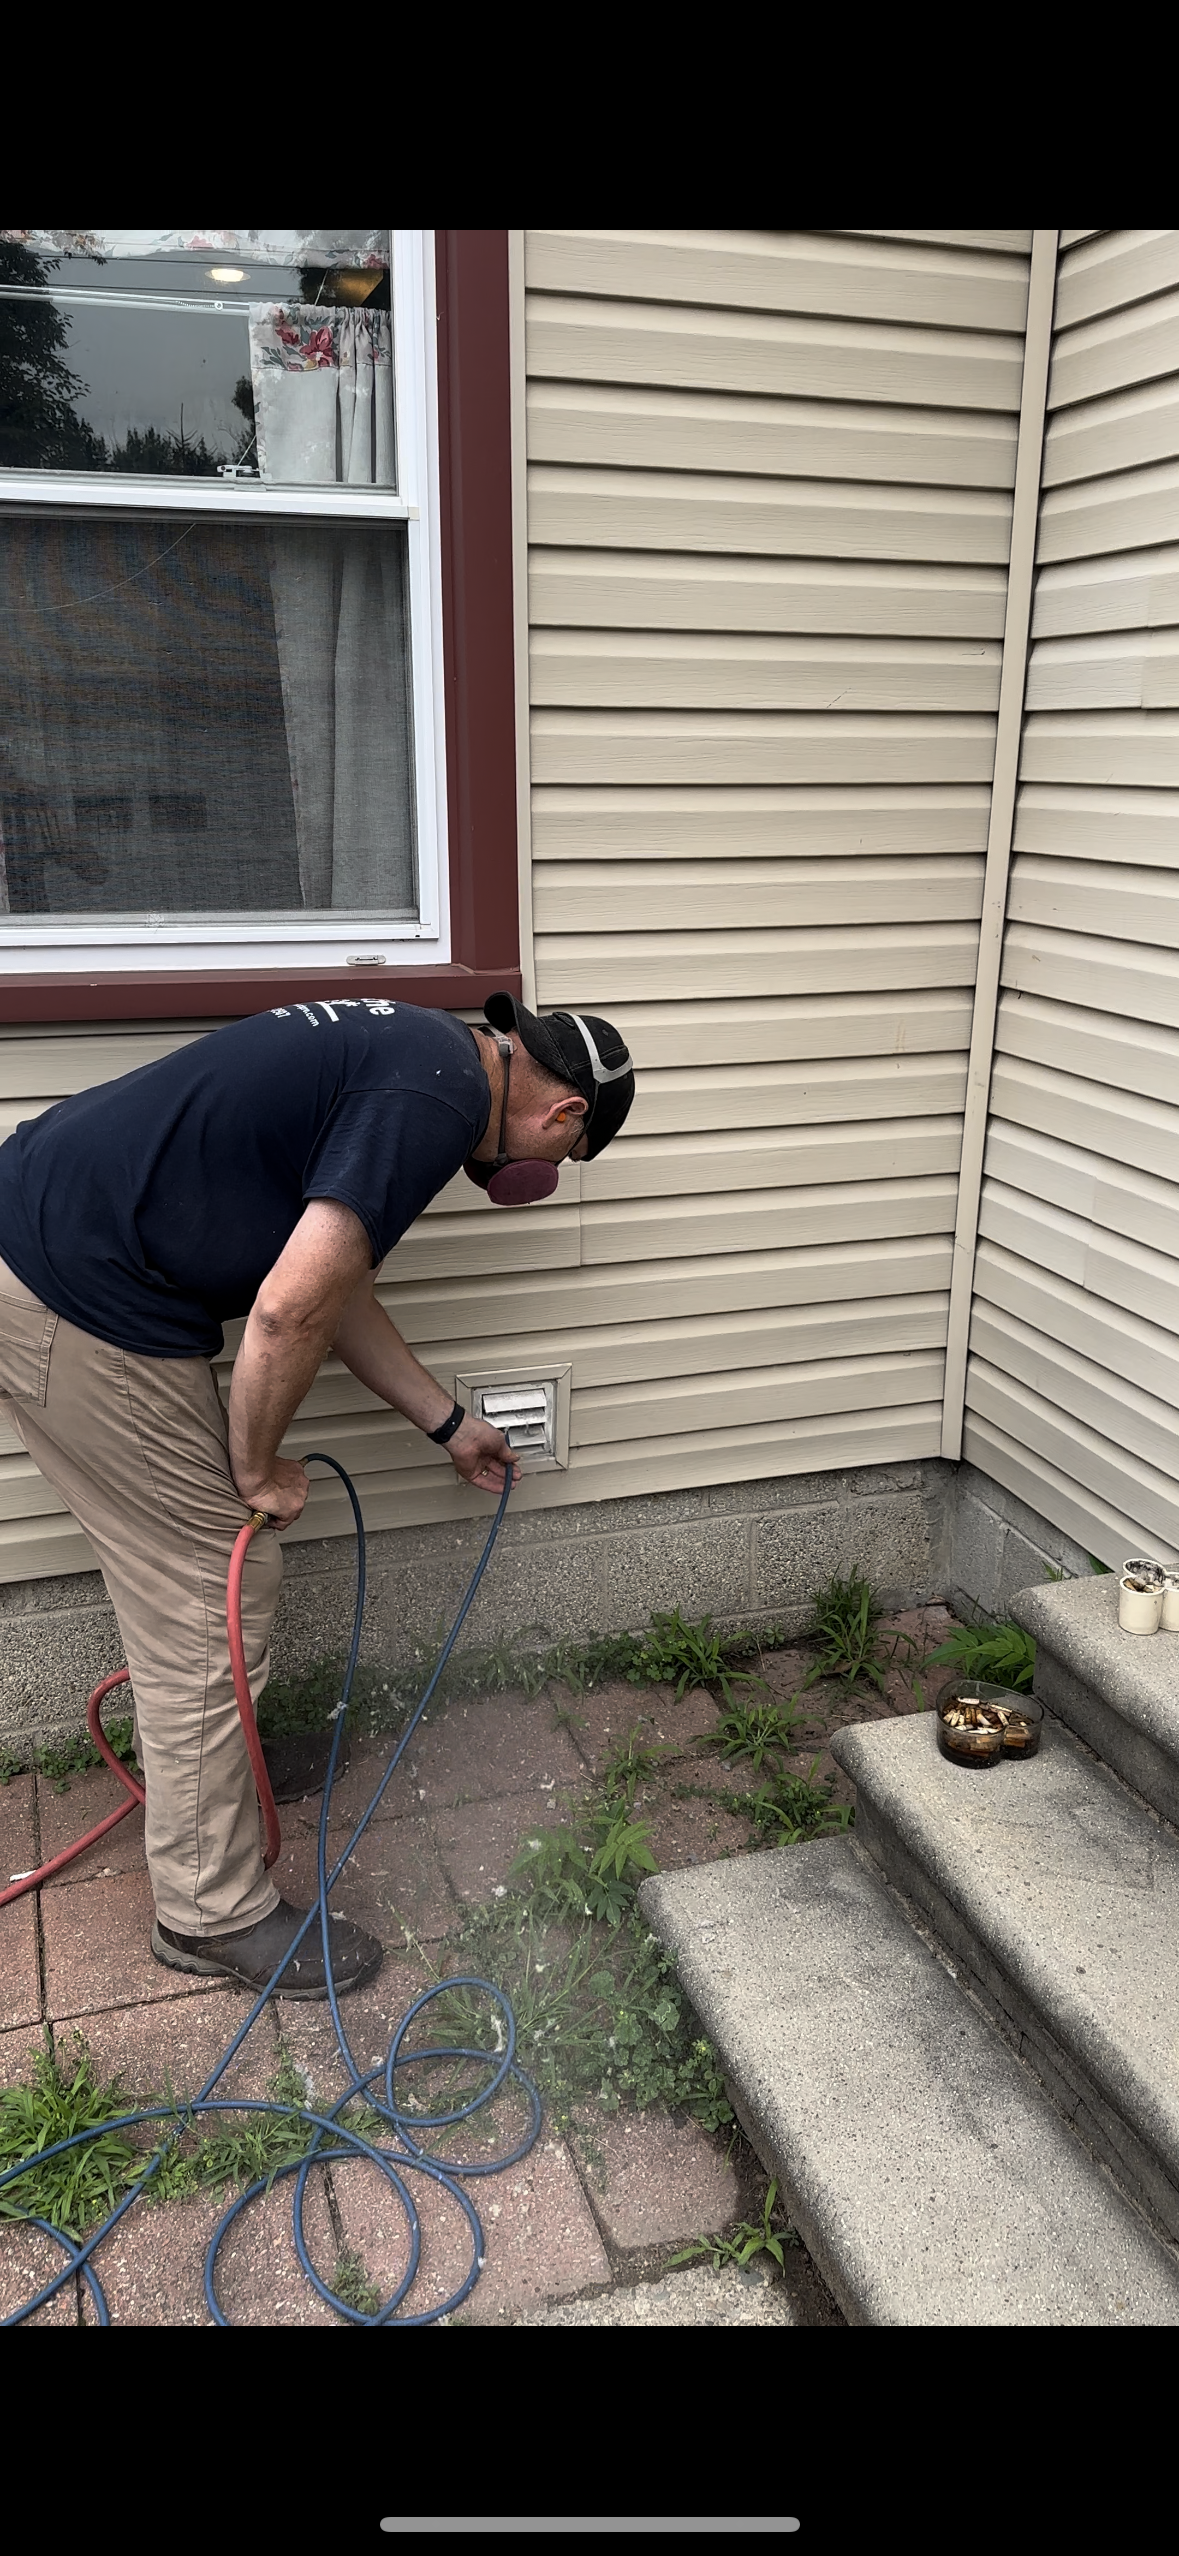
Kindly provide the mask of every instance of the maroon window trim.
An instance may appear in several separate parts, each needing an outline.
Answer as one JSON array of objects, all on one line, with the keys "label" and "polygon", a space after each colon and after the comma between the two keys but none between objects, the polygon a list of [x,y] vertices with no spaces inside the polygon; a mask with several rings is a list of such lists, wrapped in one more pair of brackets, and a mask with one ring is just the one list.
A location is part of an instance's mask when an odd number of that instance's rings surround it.
[{"label": "maroon window trim", "polygon": [[508,242],[507,231],[440,231],[435,234],[438,344],[440,519],[452,957],[449,963],[360,967],[0,975],[0,1018],[11,1023],[237,1017],[263,1010],[278,1001],[370,993],[436,1008],[477,1009],[493,989],[521,990],[518,899],[512,551]]}]

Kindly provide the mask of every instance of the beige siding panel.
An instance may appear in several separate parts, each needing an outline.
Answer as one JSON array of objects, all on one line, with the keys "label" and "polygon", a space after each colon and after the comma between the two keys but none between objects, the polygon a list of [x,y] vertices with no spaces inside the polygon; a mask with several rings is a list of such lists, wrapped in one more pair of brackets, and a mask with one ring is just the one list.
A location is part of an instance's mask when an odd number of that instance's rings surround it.
[{"label": "beige siding panel", "polygon": [[[962,714],[925,718],[858,714],[810,717],[802,713],[556,711],[542,708],[532,715],[533,772],[537,783],[717,785],[846,782],[989,782],[993,763],[994,721]],[[1179,733],[1169,744],[1174,763]]]},{"label": "beige siding panel", "polygon": [[1179,716],[1171,712],[1090,712],[1084,716],[1040,712],[1025,721],[1020,772],[1024,780],[1119,786],[1179,788]]},{"label": "beige siding panel", "polygon": [[552,862],[538,866],[534,890],[535,928],[541,932],[602,932],[625,911],[630,930],[664,929],[671,914],[680,929],[705,929],[723,919],[726,929],[839,926],[856,924],[976,920],[980,909],[983,865],[978,856],[940,858],[932,855],[907,860],[903,857],[761,860]]},{"label": "beige siding panel", "polygon": [[1098,235],[1066,253],[1060,261],[1053,315],[1056,330],[1066,330],[1108,312],[1120,312],[1151,296],[1179,285],[1179,232],[1121,230]]},{"label": "beige siding panel", "polygon": [[991,1105],[995,1113],[1015,1123],[1050,1134],[1064,1142],[1087,1146],[1168,1180],[1179,1180],[1179,1108],[1000,1054],[996,1057],[992,1080]]},{"label": "beige siding panel", "polygon": [[468,1215],[433,1212],[418,1220],[395,1248],[399,1275],[410,1280],[464,1273],[471,1265],[473,1251],[477,1251],[479,1264],[491,1274],[509,1271],[576,1266],[579,1258],[578,1210],[573,1206],[549,1210],[542,1221],[524,1222],[529,1210],[521,1211],[520,1221],[511,1225],[490,1219],[476,1231]]},{"label": "beige siding panel", "polygon": [[1013,865],[1008,910],[1010,921],[1059,929],[1071,934],[1179,948],[1179,869],[1171,871],[1021,854]]},{"label": "beige siding panel", "polygon": [[1049,378],[1049,406],[1052,410],[1166,376],[1179,370],[1179,293],[1171,292],[1122,312],[1107,315],[1087,325],[1066,331],[1056,342]]},{"label": "beige siding panel", "polygon": [[582,1266],[591,1267],[649,1258],[664,1251],[670,1259],[714,1252],[721,1233],[733,1254],[858,1241],[877,1235],[890,1241],[909,1235],[943,1235],[953,1224],[956,1184],[952,1175],[939,1178],[875,1179],[776,1191],[769,1188],[723,1194],[718,1206],[707,1196],[595,1203],[582,1210]]},{"label": "beige siding panel", "polygon": [[534,861],[641,861],[704,858],[727,861],[878,855],[985,854],[990,791],[980,785],[917,787],[779,789],[536,789],[533,795],[532,824]]},{"label": "beige siding panel", "polygon": [[1179,1264],[1167,1256],[1109,1234],[1038,1199],[989,1182],[984,1186],[979,1233],[1019,1257],[1033,1259],[1078,1287],[1167,1330],[1179,1331]]},{"label": "beige siding panel", "polygon": [[[941,1354],[915,1353],[804,1362],[782,1368],[731,1371],[719,1376],[673,1377],[573,1394],[570,1445],[572,1463],[582,1449],[606,1449],[629,1435],[654,1441],[714,1429],[732,1430],[746,1423],[813,1421],[831,1415],[910,1407],[940,1394],[943,1362]],[[421,1433],[380,1410],[320,1413],[313,1422],[318,1444],[353,1476],[364,1500],[367,1481],[404,1475],[410,1478],[438,1470],[439,1453],[429,1449],[423,1459]],[[307,1425],[297,1420],[282,1445],[285,1456],[295,1460],[307,1442]]]},{"label": "beige siding panel", "polygon": [[978,934],[966,925],[820,931],[695,934],[650,933],[607,936],[541,936],[536,947],[541,1004],[594,1009],[599,1004],[655,999],[673,986],[681,1001],[726,995],[803,994],[973,983]]},{"label": "beige siding panel", "polygon": [[[54,1516],[25,1515],[6,1523],[0,1533],[0,1585],[27,1579],[51,1578],[99,1569],[97,1557],[87,1538],[64,1511]],[[86,1698],[80,1694],[77,1700],[79,1721]]]},{"label": "beige siding panel", "polygon": [[759,398],[544,381],[528,389],[528,459],[593,467],[701,471],[1004,489],[1013,486],[1017,430],[1011,416],[961,415],[940,409]]},{"label": "beige siding panel", "polygon": [[1037,556],[1041,564],[1173,542],[1179,534],[1179,460],[1172,459],[1153,467],[1127,471],[1106,479],[1094,479],[1048,493],[1042,498]]},{"label": "beige siding panel", "polygon": [[[565,469],[540,463],[529,469],[529,511],[538,543],[598,548],[785,554],[807,558],[1005,563],[1012,510],[1007,496],[980,491],[898,488],[817,480],[770,481],[763,477]],[[1140,535],[1144,539],[1166,538],[1169,527]]]},{"label": "beige siding panel", "polygon": [[40,1106],[47,1105],[47,1098],[61,1098],[121,1076],[160,1059],[206,1034],[204,1030],[188,1033],[179,1028],[166,1031],[94,1031],[80,1037],[38,1031],[20,1038],[10,1029],[0,1032],[0,1089],[7,1101],[36,1095]]},{"label": "beige siding panel", "polygon": [[[1133,633],[1172,628],[1179,620],[1179,547],[1173,545],[1155,550],[1131,551],[1042,569],[1037,581],[1031,633],[1035,641],[1089,632],[1114,631]],[[1083,706],[1087,696],[1078,695],[1077,706]],[[1179,408],[1174,422],[1179,436]]]},{"label": "beige siding panel", "polygon": [[1000,1001],[995,1040],[999,1052],[1117,1088],[1169,1103],[1179,1091],[1179,1032],[1076,1006],[1008,993]]},{"label": "beige siding panel", "polygon": [[[943,1349],[948,1298],[944,1291],[926,1294],[778,1307],[749,1314],[726,1313],[705,1319],[603,1324],[592,1329],[538,1333],[528,1353],[533,1364],[568,1361],[572,1364],[574,1393],[583,1407],[588,1389],[608,1386],[629,1389],[657,1378],[717,1377],[732,1370],[777,1369],[796,1362],[830,1359],[857,1361],[868,1355]],[[495,1368],[519,1353],[511,1335],[482,1336],[430,1343],[418,1352],[434,1374],[451,1381],[464,1364]],[[309,1397],[301,1410],[344,1408],[341,1400],[327,1398],[351,1387],[358,1409],[373,1401],[342,1369],[334,1383],[317,1383],[318,1405]]]},{"label": "beige siding panel", "polygon": [[[646,1386],[655,1378],[710,1378],[709,1390],[721,1390],[716,1380],[725,1373],[835,1359],[859,1367],[864,1357],[943,1348],[948,1296],[935,1294],[780,1308],[748,1315],[720,1314],[705,1320],[632,1323],[530,1333],[528,1355],[531,1365],[571,1363],[575,1397],[583,1405],[588,1388]],[[520,1356],[518,1340],[511,1334],[474,1335],[454,1340],[432,1340],[418,1344],[419,1359],[453,1395],[457,1374],[470,1367],[499,1368]],[[336,1359],[328,1359],[301,1405],[287,1435],[294,1439],[311,1423],[356,1412],[381,1413],[385,1406]],[[224,1399],[228,1392],[231,1363],[219,1360],[216,1372]]]},{"label": "beige siding panel", "polygon": [[1149,1396],[1162,1398],[1171,1418],[1179,1407],[1179,1336],[1101,1300],[1079,1286],[985,1241],[980,1247],[976,1266],[976,1290],[979,1307],[996,1306],[1050,1339],[1077,1351],[1103,1370],[1139,1386]]},{"label": "beige siding panel", "polygon": [[944,1361],[940,1354],[912,1353],[801,1362],[792,1366],[744,1370],[695,1379],[670,1378],[574,1393],[570,1447],[608,1446],[625,1432],[657,1438],[710,1427],[769,1420],[799,1420],[836,1412],[881,1410],[935,1399],[941,1393]]},{"label": "beige siding panel", "polygon": [[1179,1493],[1173,1481],[1105,1435],[1060,1410],[1022,1383],[1014,1382],[981,1360],[972,1359],[968,1371],[968,1399],[971,1410],[1023,1444],[1026,1449],[1074,1480],[1085,1483],[1100,1500],[1137,1517],[1152,1534],[1163,1536],[1171,1549],[1179,1538]]},{"label": "beige siding panel", "polygon": [[533,624],[577,628],[758,632],[1002,639],[1006,570],[957,562],[933,565],[790,558],[689,555],[672,552],[537,547],[530,556],[530,611]]},{"label": "beige siding panel", "polygon": [[550,1338],[596,1337],[608,1316],[605,1337],[621,1337],[619,1326],[643,1339],[662,1323],[703,1321],[710,1332],[748,1312],[785,1320],[838,1304],[896,1296],[938,1300],[949,1281],[949,1242],[944,1230],[912,1230],[906,1238],[865,1240],[783,1250],[731,1249],[680,1261],[669,1255],[614,1268],[605,1296],[597,1268],[529,1273],[513,1279],[467,1275],[457,1280],[400,1284],[395,1255],[387,1265],[378,1294],[418,1354],[436,1344],[503,1336],[517,1343],[520,1332]]},{"label": "beige siding panel", "polygon": [[546,630],[534,635],[530,652],[532,700],[540,705],[655,707],[686,709],[889,711],[994,711],[997,707],[1001,651],[998,644],[944,639],[898,640],[726,635],[720,640],[692,632],[656,638],[648,632]]},{"label": "beige siding panel", "polygon": [[948,988],[902,996],[871,994],[787,998],[779,1001],[617,1005],[611,1015],[643,1074],[642,1093],[649,1070],[679,1067],[724,1068],[731,1059],[733,1073],[751,1063],[901,1054],[949,1053],[969,1045],[972,1003],[966,988]]},{"label": "beige siding panel", "polygon": [[583,1199],[587,1208],[609,1200],[701,1197],[730,1190],[750,1191],[799,1184],[807,1187],[821,1180],[910,1179],[957,1169],[961,1120],[946,1116],[883,1119],[791,1127],[788,1132],[762,1127],[727,1131],[722,1144],[703,1136],[619,1139],[596,1160],[583,1166]]},{"label": "beige siding panel", "polygon": [[1003,982],[1012,988],[1171,1026],[1179,1025],[1179,978],[1172,953],[1138,944],[1111,943],[1094,936],[1013,924],[1008,927],[1003,966]]},{"label": "beige siding panel", "polygon": [[1026,705],[1029,710],[1138,708],[1150,710],[1179,708],[1179,631],[1164,629],[1156,631],[1139,630],[1043,641],[1035,650],[1029,672]]},{"label": "beige siding panel", "polygon": [[[990,249],[1004,254],[1029,256],[1033,236],[1030,230],[920,230],[891,228],[885,230],[869,229],[851,230],[833,235],[839,237],[889,240],[975,249]],[[1090,237],[1090,233],[1070,233],[1061,236],[1070,240]]]},{"label": "beige siding panel", "polygon": [[533,231],[527,237],[526,279],[529,290],[632,298],[650,302],[845,316],[873,321],[898,321],[948,329],[1023,330],[1028,288],[1022,260],[924,243],[913,245],[852,234],[628,230],[615,232]]},{"label": "beige siding panel", "polygon": [[1045,440],[1043,483],[1047,488],[1168,460],[1179,450],[1179,374],[1132,392],[1120,389],[1110,397],[1065,410],[1050,421]]},{"label": "beige siding panel", "polygon": [[991,1177],[1119,1235],[1149,1246],[1151,1252],[1179,1258],[1179,1191],[1173,1183],[1051,1137],[995,1119],[989,1131],[986,1161]]},{"label": "beige siding panel", "polygon": [[1024,1385],[1073,1419],[1117,1442],[1126,1452],[1179,1481],[1179,1415],[1153,1392],[1145,1390],[1060,1341],[997,1308],[980,1303],[975,1305],[971,1333],[971,1355],[990,1364],[1013,1382]]},{"label": "beige siding panel", "polygon": [[1024,784],[1017,801],[1014,838],[1015,850],[1171,868],[1179,857],[1179,799],[1166,790],[1056,786]]},{"label": "beige siding panel", "polygon": [[1059,243],[1062,250],[1070,248],[1080,242],[1106,236],[1099,230],[1062,230],[1059,236]]},{"label": "beige siding panel", "polygon": [[63,1503],[37,1470],[32,1460],[18,1444],[18,1453],[0,1455],[0,1521],[6,1522],[32,1516],[63,1516],[65,1512]]},{"label": "beige siding panel", "polygon": [[627,1128],[627,1139],[699,1131],[845,1121],[878,1117],[883,1108],[891,1118],[909,1113],[923,1117],[962,1110],[965,1095],[966,1053],[944,1055],[875,1057],[863,1060],[835,1057],[820,1063],[755,1067],[745,1066],[643,1073]]},{"label": "beige siding panel", "polygon": [[[1017,1439],[967,1411],[964,1435],[963,1456],[1073,1537],[1087,1551],[1114,1569],[1123,1557],[1138,1550],[1143,1539],[1141,1520],[1098,1498],[1088,1486],[1087,1476],[1079,1482],[1039,1457],[1033,1457]],[[1150,1548],[1164,1559],[1179,1559],[1175,1547],[1155,1537]]]},{"label": "beige siding panel", "polygon": [[714,309],[700,310],[549,294],[530,297],[527,321],[527,358],[530,377],[823,400],[1018,413],[1022,368],[1022,337],[769,315]]}]

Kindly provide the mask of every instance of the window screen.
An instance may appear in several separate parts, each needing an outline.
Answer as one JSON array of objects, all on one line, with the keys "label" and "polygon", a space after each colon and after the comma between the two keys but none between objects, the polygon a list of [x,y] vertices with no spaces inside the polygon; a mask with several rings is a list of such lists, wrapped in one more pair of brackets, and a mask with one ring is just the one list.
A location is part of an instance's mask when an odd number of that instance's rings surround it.
[{"label": "window screen", "polygon": [[11,515],[0,522],[0,908],[12,918],[95,915],[129,918],[326,912],[400,920],[416,916],[406,562],[404,527],[191,522],[178,515],[127,520],[104,513],[75,518]]}]

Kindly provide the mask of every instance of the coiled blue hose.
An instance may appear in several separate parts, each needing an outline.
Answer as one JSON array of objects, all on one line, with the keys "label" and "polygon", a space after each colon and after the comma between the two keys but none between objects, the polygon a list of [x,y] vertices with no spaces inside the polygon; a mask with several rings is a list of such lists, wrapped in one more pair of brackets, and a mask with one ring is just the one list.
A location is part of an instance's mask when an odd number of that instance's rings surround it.
[{"label": "coiled blue hose", "polygon": [[[485,2260],[482,2225],[462,2182],[501,2172],[530,2152],[541,2127],[541,2104],[537,2089],[515,2059],[516,2023],[508,1998],[489,1982],[473,1977],[447,1977],[416,1998],[397,2027],[383,2068],[359,2070],[344,2029],[331,1970],[327,1899],[367,1828],[442,1674],[491,1557],[512,1487],[509,1474],[483,1550],[426,1688],[359,1823],[329,1872],[327,1860],[328,1823],[341,1739],[357,1663],[366,1593],[366,1538],[358,1497],[348,1473],[333,1457],[316,1453],[304,1461],[329,1465],[343,1483],[352,1507],[357,1537],[357,1594],[351,1644],[338,1706],[318,1825],[318,1897],[276,1970],[196,2097],[184,2103],[141,2108],[72,2135],[0,2176],[0,2192],[30,2170],[95,2138],[144,2123],[169,2122],[173,2128],[119,2204],[85,2242],[77,2242],[42,2218],[24,2220],[58,2243],[67,2259],[61,2271],[2,2324],[21,2325],[79,2272],[86,2282],[100,2325],[112,2321],[92,2258],[144,2191],[164,2159],[194,2120],[206,2114],[253,2112],[311,2123],[318,2135],[306,2155],[251,2185],[222,2215],[207,2249],[204,2278],[207,2306],[216,2325],[229,2325],[215,2286],[218,2256],[230,2227],[275,2182],[294,2176],[291,2229],[300,2266],[319,2296],[341,2316],[356,2325],[426,2325],[457,2310],[473,2289]],[[214,2094],[315,1918],[319,1918],[332,2020],[349,2082],[338,2102],[322,2113],[272,2100],[226,2100]],[[409,2264],[395,2291],[374,2313],[363,2312],[330,2290],[310,2261],[302,2220],[311,2168],[357,2158],[377,2166],[405,2214],[409,2232]],[[472,2245],[470,2266],[461,2284],[441,2305],[413,2315],[396,2315],[416,2276],[421,2259],[421,2222],[406,2175],[425,2178],[455,2199],[466,2217]],[[528,2099],[530,2121],[518,2145],[489,2162],[444,2163],[420,2144],[420,2133],[452,2127],[486,2107],[511,2075]],[[476,1990],[491,1999],[504,2018],[505,2038],[494,2052],[448,2045],[402,2054],[406,2036],[433,1998],[458,1989]],[[497,2062],[490,2082],[469,2101],[448,2112],[407,2116],[394,2099],[397,2069],[450,2060]],[[390,2126],[391,2144],[375,2145],[339,2117],[359,2095]]]}]

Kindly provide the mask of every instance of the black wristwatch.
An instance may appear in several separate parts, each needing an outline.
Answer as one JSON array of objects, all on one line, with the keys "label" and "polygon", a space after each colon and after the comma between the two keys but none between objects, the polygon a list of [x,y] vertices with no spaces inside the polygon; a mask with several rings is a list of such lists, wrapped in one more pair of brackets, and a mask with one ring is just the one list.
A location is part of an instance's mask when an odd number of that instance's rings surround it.
[{"label": "black wristwatch", "polygon": [[467,1415],[463,1406],[456,1400],[449,1416],[437,1430],[426,1433],[432,1442],[442,1446],[446,1445],[456,1432]]}]

